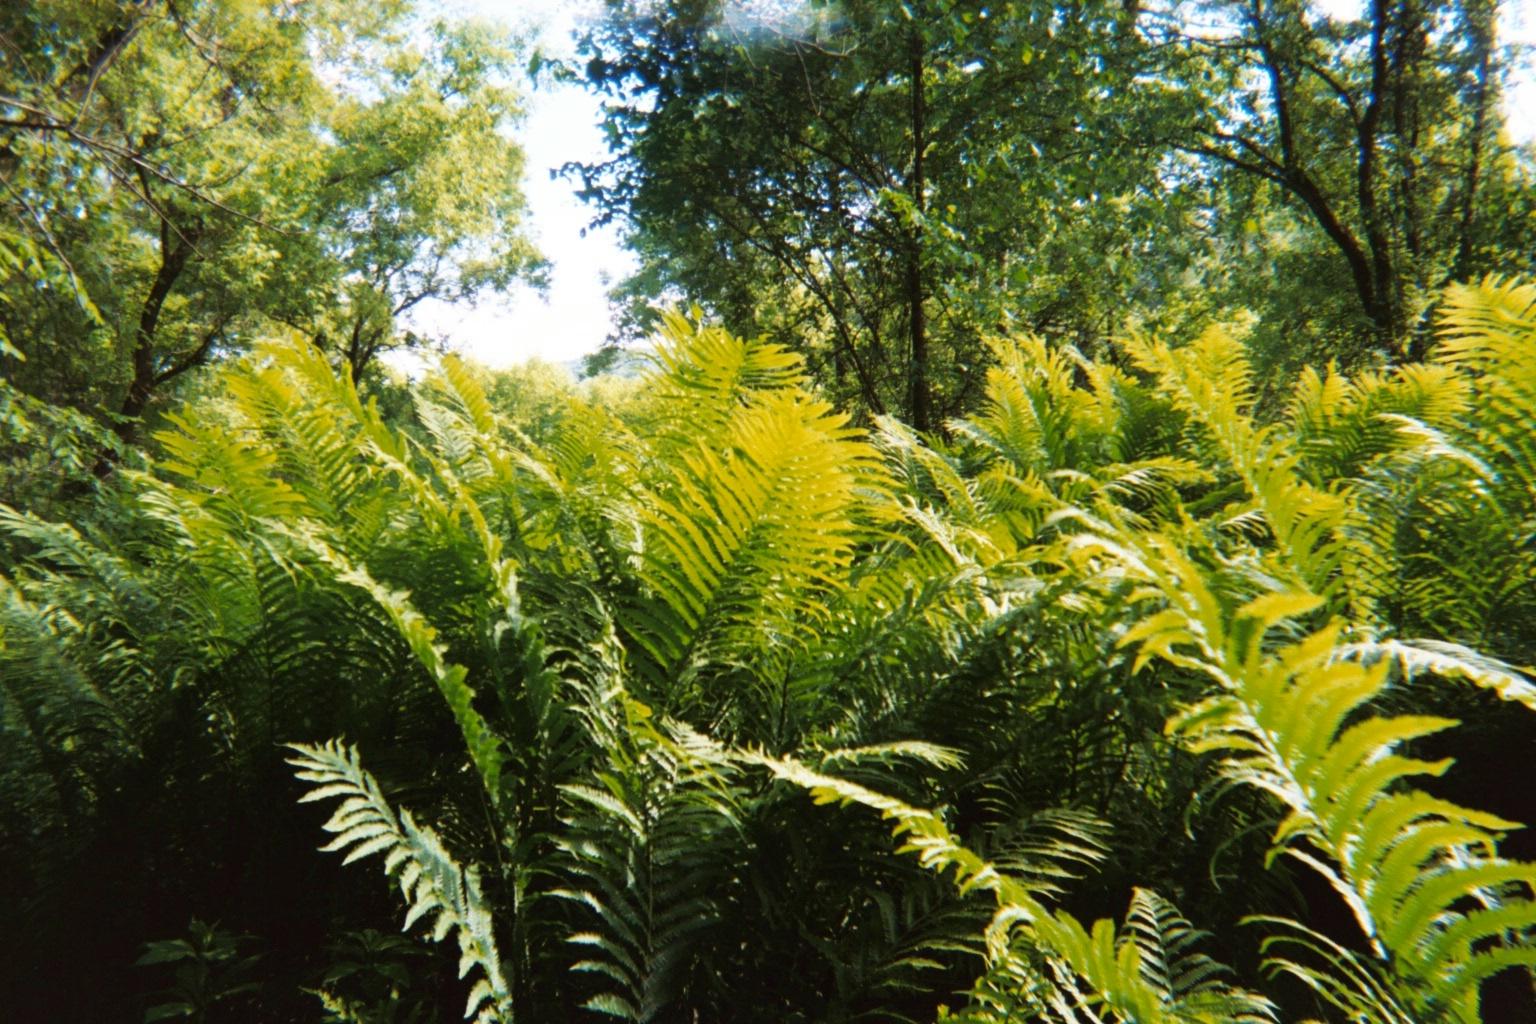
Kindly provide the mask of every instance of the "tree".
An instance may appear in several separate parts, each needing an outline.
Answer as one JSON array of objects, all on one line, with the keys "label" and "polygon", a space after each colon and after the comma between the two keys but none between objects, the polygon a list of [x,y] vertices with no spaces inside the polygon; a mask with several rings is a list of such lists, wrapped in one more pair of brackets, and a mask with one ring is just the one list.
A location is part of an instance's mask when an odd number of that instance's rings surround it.
[{"label": "tree", "polygon": [[772,329],[775,338],[805,349],[817,374],[873,412],[896,411],[928,430],[979,397],[984,334],[1019,324],[1067,335],[1101,336],[1124,312],[1105,275],[1127,290],[1150,285],[1162,269],[1134,256],[1158,252],[1150,228],[1177,224],[1179,215],[1138,187],[1156,162],[1121,144],[1110,151],[1087,143],[1086,124],[1123,76],[1122,65],[1098,57],[1120,45],[1126,18],[1120,6],[869,2],[782,9],[769,3],[729,9],[715,3],[616,3],[582,43],[587,81],[606,95],[613,161],[579,170],[601,219],[623,221],[643,264],[628,292],[651,298],[673,289],[706,304],[743,332]]},{"label": "tree", "polygon": [[1531,162],[1502,135],[1499,95],[1508,60],[1497,47],[1494,6],[1474,3],[1372,3],[1359,18],[1329,16],[1304,3],[1050,5],[870,2],[799,6],[616,2],[582,44],[585,77],[608,97],[613,160],[580,172],[601,217],[625,223],[643,268],[619,293],[633,303],[679,293],[703,302],[740,331],[765,331],[806,351],[818,376],[874,412],[893,410],[929,428],[978,400],[987,335],[1000,328],[1037,330],[1091,347],[1127,325],[1196,325],[1249,307],[1261,317],[1255,340],[1278,371],[1320,359],[1423,358],[1430,298],[1452,277],[1484,273],[1530,250]]},{"label": "tree", "polygon": [[376,354],[402,338],[396,318],[426,296],[467,296],[535,272],[538,258],[518,232],[520,158],[503,131],[517,110],[510,92],[493,82],[510,53],[485,30],[440,25],[408,39],[409,5],[275,4],[223,1],[116,3],[81,2],[14,6],[0,19],[0,38],[15,57],[0,88],[0,170],[6,181],[5,199],[34,258],[54,273],[14,272],[5,277],[7,328],[25,362],[14,366],[20,386],[49,400],[108,411],[125,441],[164,389],[220,352],[239,351],[276,321],[302,324],[359,374]]},{"label": "tree", "polygon": [[[1148,133],[1161,145],[1199,158],[1210,175],[1235,174],[1277,194],[1337,269],[1338,294],[1352,296],[1353,316],[1366,345],[1397,359],[1422,360],[1430,339],[1426,312],[1445,283],[1503,268],[1527,250],[1533,180],[1529,151],[1511,146],[1502,128],[1500,98],[1509,63],[1497,46],[1496,4],[1488,0],[1427,3],[1420,0],[1369,0],[1357,16],[1338,16],[1294,0],[1244,0],[1238,3],[1143,5],[1138,23],[1149,45],[1148,97],[1163,128]],[[1239,204],[1225,215],[1231,232],[1252,219],[1252,205]]]},{"label": "tree", "polygon": [[400,318],[425,300],[471,301],[483,291],[502,291],[521,280],[542,282],[543,261],[519,228],[525,203],[521,188],[524,158],[508,132],[521,113],[516,92],[504,82],[517,53],[487,26],[436,23],[420,43],[375,54],[370,65],[348,80],[326,123],[335,140],[314,160],[314,208],[306,215],[306,237],[317,246],[316,267],[305,268],[331,293],[315,294],[299,283],[300,300],[279,313],[327,351],[333,351],[357,380],[381,351],[403,343]]}]

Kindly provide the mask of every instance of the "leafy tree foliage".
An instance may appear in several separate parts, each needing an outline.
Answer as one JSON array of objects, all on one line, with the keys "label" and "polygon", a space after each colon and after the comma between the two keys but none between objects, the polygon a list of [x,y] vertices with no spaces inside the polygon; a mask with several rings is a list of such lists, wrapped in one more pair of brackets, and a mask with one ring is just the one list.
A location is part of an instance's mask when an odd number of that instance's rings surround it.
[{"label": "leafy tree foliage", "polygon": [[1504,131],[1501,86],[1513,60],[1499,46],[1494,3],[1366,3],[1355,16],[1300,2],[1038,4],[1025,2],[663,3],[614,1],[582,44],[584,77],[606,97],[612,160],[579,170],[600,219],[624,223],[643,265],[620,294],[639,303],[677,293],[702,302],[741,334],[765,333],[804,352],[818,381],[873,413],[893,412],[924,432],[976,407],[984,383],[987,335],[1023,331],[1067,339],[1089,352],[1128,325],[1193,331],[1245,308],[1261,316],[1254,344],[1282,382],[1303,365],[1338,358],[1347,366],[1424,359],[1433,300],[1447,282],[1525,265],[1530,250],[1531,156]]},{"label": "leafy tree foliage", "polygon": [[[1242,262],[1244,276],[1272,261],[1282,275],[1299,268],[1335,283],[1324,301],[1335,307],[1319,326],[1355,340],[1339,354],[1357,360],[1364,350],[1420,361],[1431,339],[1426,312],[1444,284],[1514,265],[1529,248],[1530,153],[1512,146],[1502,124],[1502,85],[1512,59],[1498,44],[1498,9],[1492,2],[1397,3],[1372,1],[1352,12],[1332,13],[1310,4],[1261,2],[1201,5],[1145,5],[1140,21],[1162,102],[1160,144],[1193,157],[1214,182],[1226,176],[1243,196],[1225,214],[1229,234],[1260,250],[1259,265]],[[1295,302],[1296,291],[1278,280],[1272,291],[1277,306]]]},{"label": "leafy tree foliage", "polygon": [[409,4],[272,3],[225,0],[127,3],[67,0],[59,3],[9,5],[0,17],[0,40],[8,56],[0,75],[0,173],[4,178],[4,325],[8,376],[29,394],[81,409],[106,411],[124,441],[165,389],[217,355],[240,351],[279,322],[296,326],[358,377],[380,351],[407,341],[398,317],[425,298],[471,295],[535,273],[539,259],[519,232],[521,159],[503,130],[517,112],[516,98],[497,80],[511,53],[484,28],[415,24]]},{"label": "leafy tree foliage", "polygon": [[1103,334],[1118,296],[1105,275],[1130,288],[1146,270],[1128,262],[1166,217],[1136,193],[1156,160],[1105,137],[1087,144],[1083,119],[1125,83],[1127,65],[1098,57],[1123,45],[1128,24],[1120,5],[817,3],[807,5],[615,2],[582,44],[587,79],[607,97],[612,162],[580,171],[602,219],[622,220],[643,263],[629,290],[642,300],[670,287],[707,304],[744,334],[762,331],[805,350],[818,377],[873,412],[900,413],[921,431],[936,427],[979,397],[981,338],[1003,324],[1062,334]]}]

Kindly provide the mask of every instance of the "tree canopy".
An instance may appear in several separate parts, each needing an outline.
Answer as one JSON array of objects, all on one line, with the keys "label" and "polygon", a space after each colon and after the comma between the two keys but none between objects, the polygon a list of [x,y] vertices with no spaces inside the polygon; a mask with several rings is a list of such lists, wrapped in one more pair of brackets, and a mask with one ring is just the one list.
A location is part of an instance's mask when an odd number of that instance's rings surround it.
[{"label": "tree canopy", "polygon": [[511,45],[484,27],[422,22],[407,4],[267,3],[224,0],[132,3],[70,2],[11,5],[0,19],[7,55],[0,93],[0,158],[8,225],[1,240],[14,255],[1,314],[11,346],[10,374],[26,391],[57,403],[108,411],[125,440],[167,386],[214,357],[239,352],[278,323],[293,326],[360,375],[379,352],[408,340],[399,317],[426,297],[463,297],[537,274],[541,259],[520,232],[522,167],[518,149],[504,134],[520,107],[505,79]]},{"label": "tree canopy", "polygon": [[[1446,282],[1517,265],[1530,254],[1531,153],[1509,143],[1500,96],[1509,58],[1498,43],[1491,3],[1367,3],[1357,17],[1338,16],[1301,3],[1048,4],[975,2],[755,4],[614,2],[583,44],[583,75],[606,96],[612,160],[578,169],[601,218],[626,224],[643,266],[625,290],[643,303],[673,290],[705,303],[736,329],[795,339],[825,380],[873,412],[897,411],[925,430],[977,400],[988,333],[1024,329],[1092,345],[1137,322],[1200,319],[1246,307],[1261,315],[1273,357],[1295,370],[1294,345],[1352,363],[1423,359],[1433,297]],[[1191,308],[1167,301],[1192,276],[1212,286]]]}]

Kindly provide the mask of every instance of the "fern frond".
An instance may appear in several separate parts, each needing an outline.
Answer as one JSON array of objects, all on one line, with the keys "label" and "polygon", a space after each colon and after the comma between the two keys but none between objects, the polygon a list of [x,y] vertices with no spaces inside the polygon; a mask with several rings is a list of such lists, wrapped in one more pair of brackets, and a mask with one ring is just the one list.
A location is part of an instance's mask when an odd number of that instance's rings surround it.
[{"label": "fern frond", "polygon": [[[937,815],[847,780],[815,772],[794,761],[751,755],[745,759],[766,769],[776,777],[807,790],[817,803],[859,804],[894,822],[893,834],[903,842],[897,852],[913,854],[924,867],[950,879],[962,895],[982,891],[993,895],[997,907],[987,931],[987,957],[993,971],[1017,974],[1026,989],[1046,992],[1044,1005],[1060,1005],[1062,1020],[1077,1020],[1076,1011],[1096,1003],[1109,1016],[1099,1019],[1151,1024],[1178,1019],[1169,1013],[1162,994],[1143,978],[1136,945],[1118,942],[1113,922],[1101,919],[1089,931],[1068,914],[1047,909],[1025,885],[961,844]],[[1019,940],[1045,956],[1056,971],[1033,964],[1016,946]]]},{"label": "fern frond", "polygon": [[335,550],[313,531],[274,524],[278,531],[291,537],[335,572],[337,582],[356,587],[366,593],[387,616],[446,701],[463,736],[468,754],[479,774],[487,796],[494,807],[501,802],[503,795],[501,777],[506,758],[503,742],[473,705],[476,691],[465,681],[469,670],[447,660],[445,647],[438,642],[436,630],[413,605],[407,593],[392,591],[374,579],[365,568],[355,565],[343,554]]},{"label": "fern frond", "polygon": [[1480,414],[1475,434],[1497,459],[1501,470],[1522,488],[1524,508],[1536,502],[1536,442],[1528,426],[1536,416],[1536,285],[1490,276],[1475,285],[1454,284],[1448,287],[1440,316],[1440,340],[1434,355],[1437,361],[1473,372],[1475,400]]},{"label": "fern frond", "polygon": [[1389,665],[1384,659],[1369,667],[1339,658],[1340,630],[1331,624],[1270,650],[1266,633],[1316,611],[1322,599],[1303,592],[1265,593],[1232,612],[1206,585],[1205,574],[1165,538],[1121,533],[1115,543],[1098,542],[1098,550],[1115,558],[1160,596],[1166,607],[1127,633],[1122,642],[1142,645],[1142,660],[1152,655],[1203,673],[1218,683],[1217,693],[1182,710],[1168,727],[1196,752],[1218,753],[1227,780],[1267,792],[1288,811],[1272,839],[1274,855],[1287,855],[1321,873],[1350,909],[1377,956],[1399,979],[1419,1013],[1449,1012],[1457,1022],[1477,1019],[1477,983],[1488,974],[1536,959],[1536,950],[1523,935],[1536,924],[1536,866],[1500,858],[1497,839],[1515,824],[1407,788],[1407,780],[1444,773],[1450,761],[1425,762],[1399,753],[1402,747],[1457,723],[1428,716],[1379,717],[1366,710],[1386,687]]},{"label": "fern frond", "polygon": [[227,527],[239,527],[261,518],[280,518],[299,513],[304,504],[303,496],[281,477],[277,455],[229,431],[226,424],[201,422],[171,413],[165,418],[176,429],[162,431],[155,436],[166,453],[158,464],[163,471],[181,477],[194,486],[183,492],[183,497],[196,508]]},{"label": "fern frond", "polygon": [[1149,889],[1135,889],[1123,928],[1122,942],[1136,944],[1143,977],[1166,997],[1178,1017],[1185,1019],[1209,1019],[1236,1022],[1275,1022],[1275,1007],[1266,999],[1233,986],[1227,980],[1232,971],[1196,948],[1209,935],[1193,927],[1170,902]]},{"label": "fern frond", "polygon": [[1096,410],[1093,395],[1074,386],[1073,378],[1077,365],[1068,352],[1052,348],[1038,338],[1023,338],[1010,345],[998,343],[992,349],[1000,364],[987,372],[987,404],[979,414],[954,425],[970,439],[1009,461],[1016,469],[1041,473],[1080,466],[1090,460],[1084,457],[1101,433],[1090,426]]},{"label": "fern frond", "polygon": [[304,497],[306,506],[302,514],[339,529],[351,523],[353,510],[368,502],[366,492],[373,482],[364,459],[363,426],[347,413],[345,406],[320,401],[311,389],[315,381],[292,371],[295,365],[310,357],[310,353],[271,349],[271,358],[247,372],[225,373],[221,382],[242,422],[237,426],[272,456],[274,474]]},{"label": "fern frond", "polygon": [[455,933],[460,949],[459,978],[478,970],[464,1013],[478,1024],[503,1024],[511,1021],[511,994],[503,974],[492,918],[480,886],[477,868],[463,868],[454,860],[431,829],[417,824],[407,810],[396,814],[372,776],[361,767],[356,749],[334,740],[321,745],[289,744],[297,756],[287,759],[297,778],[314,786],[299,802],[341,798],[341,803],[323,828],[335,836],[321,851],[345,853],[344,865],[374,855],[383,855],[386,874],[397,883],[408,908],[404,929],[426,918],[435,942]]},{"label": "fern frond", "polygon": [[821,757],[821,765],[824,770],[839,765],[854,765],[872,762],[885,764],[908,760],[939,769],[956,769],[964,764],[963,756],[955,750],[920,741],[894,741],[883,743],[830,750]]},{"label": "fern frond", "polygon": [[1441,336],[1435,355],[1438,359],[1453,363],[1469,363],[1482,370],[1523,378],[1536,371],[1536,356],[1530,351],[1529,338],[1536,333],[1536,285],[1516,278],[1490,274],[1475,284],[1453,283],[1447,287],[1439,321]]},{"label": "fern frond", "polygon": [[691,320],[675,310],[662,315],[660,334],[650,357],[653,369],[642,386],[658,416],[658,443],[664,455],[669,445],[680,444],[687,448],[699,442],[712,443],[727,426],[738,409],[759,395],[800,390],[807,382],[802,357],[780,345],[738,339],[721,327],[704,324],[697,310]]},{"label": "fern frond", "polygon": [[[1141,367],[1157,376],[1176,404],[1204,429],[1239,479],[1275,539],[1279,555],[1310,588],[1321,590],[1328,584],[1341,552],[1335,535],[1345,523],[1349,506],[1339,495],[1312,485],[1299,472],[1301,457],[1277,427],[1256,425],[1248,409],[1253,401],[1250,365],[1240,345],[1225,331],[1212,327],[1187,348],[1174,350],[1161,343],[1131,342],[1128,349]],[[1227,514],[1248,512],[1249,508],[1240,506]]]},{"label": "fern frond", "polygon": [[1271,930],[1260,943],[1260,950],[1266,956],[1265,967],[1270,976],[1288,976],[1296,979],[1319,996],[1326,1003],[1344,1012],[1348,1020],[1362,1024],[1421,1024],[1399,999],[1389,981],[1383,978],[1380,965],[1318,932],[1286,918],[1256,916],[1245,921],[1266,926]]},{"label": "fern frond", "polygon": [[587,782],[564,784],[564,829],[554,842],[564,855],[570,881],[551,894],[585,908],[592,926],[567,937],[585,954],[571,969],[602,978],[601,990],[586,1001],[587,1008],[627,1021],[646,1022],[662,1017],[675,1000],[703,934],[717,925],[720,912],[720,860],[710,849],[738,826],[733,788],[735,768],[707,739],[682,727],[659,722],[612,679],[607,686],[589,688],[582,710],[599,755]]},{"label": "fern frond", "polygon": [[1386,640],[1344,644],[1337,649],[1335,656],[1369,662],[1382,658],[1388,659],[1406,681],[1422,674],[1430,674],[1463,680],[1495,694],[1502,700],[1519,704],[1536,712],[1536,684],[1515,667],[1459,644],[1429,639]]},{"label": "fern frond", "polygon": [[700,447],[682,456],[677,474],[653,500],[645,517],[647,535],[643,576],[654,598],[638,600],[623,610],[634,638],[653,656],[662,676],[670,675],[695,655],[709,656],[711,646],[727,642],[732,632],[750,631],[756,648],[765,634],[778,644],[793,640],[826,615],[825,592],[840,585],[859,533],[860,488],[873,483],[874,451],[827,404],[790,392],[767,393],[732,417],[723,451]]}]

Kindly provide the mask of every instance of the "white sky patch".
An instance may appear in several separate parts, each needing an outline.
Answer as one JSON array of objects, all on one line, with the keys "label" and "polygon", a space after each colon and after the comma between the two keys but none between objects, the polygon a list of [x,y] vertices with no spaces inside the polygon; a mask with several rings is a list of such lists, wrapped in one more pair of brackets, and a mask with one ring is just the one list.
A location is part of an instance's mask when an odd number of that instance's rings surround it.
[{"label": "white sky patch", "polygon": [[[454,349],[491,367],[507,366],[535,358],[569,364],[598,349],[612,328],[606,291],[636,267],[613,228],[584,231],[595,213],[575,196],[576,182],[550,178],[550,171],[570,162],[598,162],[609,156],[600,128],[601,100],[577,84],[549,85],[524,94],[528,117],[515,133],[526,153],[527,230],[553,266],[547,298],[523,286],[504,296],[488,296],[475,305],[428,302],[413,311],[412,326],[430,336],[446,338]],[[582,20],[597,13],[601,5],[593,0],[447,0],[438,6],[444,14],[492,19],[533,37],[548,55],[569,56],[573,51],[572,32]],[[1517,142],[1536,140],[1536,69],[1524,51],[1507,87],[1505,100],[1508,129]],[[1536,0],[1513,0],[1499,7],[1501,42],[1536,49]],[[791,18],[799,0],[741,0],[730,7],[740,21],[761,23]],[[1362,0],[1321,0],[1322,9],[1342,17],[1363,9]],[[405,369],[417,368],[420,361],[409,357],[390,360]]]},{"label": "white sky patch", "polygon": [[[434,301],[422,303],[411,315],[412,325],[428,336],[446,338],[453,349],[487,366],[500,367],[535,359],[567,364],[599,349],[612,328],[606,290],[633,271],[635,263],[612,228],[585,231],[596,212],[575,196],[577,183],[563,178],[552,180],[550,172],[571,161],[596,162],[609,157],[600,127],[600,100],[577,84],[546,84],[531,92],[521,81],[527,118],[514,132],[525,153],[526,230],[551,264],[550,283],[546,296],[521,285],[503,296],[487,295],[474,305]],[[494,20],[536,39],[544,53],[566,57],[573,53],[572,31],[581,17],[596,10],[596,3],[567,0],[455,0],[439,5],[444,14]],[[407,370],[418,365],[413,357],[391,361]]]},{"label": "white sky patch", "polygon": [[[1497,34],[1501,45],[1514,47],[1514,61],[1506,86],[1504,101],[1507,128],[1513,140],[1519,144],[1536,140],[1536,69],[1531,60],[1532,51],[1536,49],[1536,0],[1506,0],[1499,4],[1497,15]],[[1316,8],[1338,19],[1363,17],[1366,9],[1365,0],[1316,0]]]},{"label": "white sky patch", "polygon": [[1510,134],[1516,142],[1530,142],[1536,139],[1536,68],[1531,59],[1532,52],[1536,50],[1536,0],[1516,0],[1500,7],[1500,16],[1499,35],[1502,43],[1517,46],[1516,63],[1509,80],[1505,97],[1505,111]]}]

